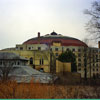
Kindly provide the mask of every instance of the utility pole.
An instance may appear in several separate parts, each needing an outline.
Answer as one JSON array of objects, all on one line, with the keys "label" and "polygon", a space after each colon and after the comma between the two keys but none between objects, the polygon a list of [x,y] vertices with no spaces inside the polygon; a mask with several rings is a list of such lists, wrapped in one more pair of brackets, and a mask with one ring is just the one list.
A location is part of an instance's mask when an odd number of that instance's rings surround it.
[{"label": "utility pole", "polygon": [[89,60],[90,58],[90,80],[91,78],[91,57],[92,59],[91,54],[92,56],[91,52],[91,48],[89,52],[91,53],[89,54],[90,56]]},{"label": "utility pole", "polygon": [[87,79],[87,48],[84,48],[84,53],[85,51],[84,56],[84,67],[85,65],[84,72],[85,70],[84,77],[86,81]]}]

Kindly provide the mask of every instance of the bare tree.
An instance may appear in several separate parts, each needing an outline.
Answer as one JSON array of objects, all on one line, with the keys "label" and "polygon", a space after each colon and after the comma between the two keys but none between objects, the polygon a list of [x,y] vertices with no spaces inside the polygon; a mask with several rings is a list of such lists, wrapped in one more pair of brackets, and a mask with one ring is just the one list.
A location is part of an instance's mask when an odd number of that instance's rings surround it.
[{"label": "bare tree", "polygon": [[9,75],[10,73],[13,69],[13,63],[14,65],[13,61],[7,60],[3,60],[1,61],[0,62],[1,62],[0,69],[0,76],[1,80],[3,80],[4,81],[9,79],[11,77]]},{"label": "bare tree", "polygon": [[88,10],[87,8],[84,12],[84,13],[90,16],[90,20],[89,21],[86,25],[86,28],[89,33],[90,33],[89,36],[91,39],[95,39],[96,40],[100,39],[100,1],[96,1],[92,3],[91,7],[92,8]]},{"label": "bare tree", "polygon": [[94,41],[88,38],[84,38],[82,41],[88,45],[88,47],[94,47],[96,45]]}]

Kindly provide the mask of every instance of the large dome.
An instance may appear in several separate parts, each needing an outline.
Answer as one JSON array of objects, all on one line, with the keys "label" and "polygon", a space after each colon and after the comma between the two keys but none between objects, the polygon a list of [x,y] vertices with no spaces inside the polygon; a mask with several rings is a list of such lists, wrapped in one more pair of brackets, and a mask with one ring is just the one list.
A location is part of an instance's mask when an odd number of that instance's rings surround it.
[{"label": "large dome", "polygon": [[88,47],[85,43],[75,38],[61,35],[62,34],[58,34],[55,32],[50,33],[52,34],[48,34],[44,36],[40,36],[40,33],[38,33],[38,37],[33,38],[28,40],[23,43],[24,44],[40,44],[38,43],[42,44],[46,44],[50,46],[54,43],[52,42],[60,42],[62,46],[81,46]]}]

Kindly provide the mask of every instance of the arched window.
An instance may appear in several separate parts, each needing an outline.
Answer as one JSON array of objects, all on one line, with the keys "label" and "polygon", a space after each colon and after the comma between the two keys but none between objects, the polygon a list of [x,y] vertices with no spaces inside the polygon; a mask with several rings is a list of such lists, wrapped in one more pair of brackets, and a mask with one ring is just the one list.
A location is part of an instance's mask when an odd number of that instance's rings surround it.
[{"label": "arched window", "polygon": [[41,58],[40,60],[40,66],[41,64]]},{"label": "arched window", "polygon": [[44,64],[44,60],[42,58],[42,66]]},{"label": "arched window", "polygon": [[31,56],[30,60],[30,64],[33,64],[33,58]]},{"label": "arched window", "polygon": [[43,57],[41,60],[40,58],[40,65],[43,65],[44,63]]}]

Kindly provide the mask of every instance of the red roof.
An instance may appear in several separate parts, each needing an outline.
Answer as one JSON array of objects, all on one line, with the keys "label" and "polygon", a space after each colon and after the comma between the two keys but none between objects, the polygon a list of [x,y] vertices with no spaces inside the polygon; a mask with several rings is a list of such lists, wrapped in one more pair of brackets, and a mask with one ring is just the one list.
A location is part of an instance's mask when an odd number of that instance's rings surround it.
[{"label": "red roof", "polygon": [[61,35],[57,35],[53,34],[55,35],[42,36],[38,38],[38,37],[30,39],[24,42],[23,44],[40,44],[38,43],[42,44],[46,44],[51,46],[53,43],[54,42],[59,42],[63,45],[61,46],[81,46],[88,47],[85,43],[75,38],[63,36]]}]

